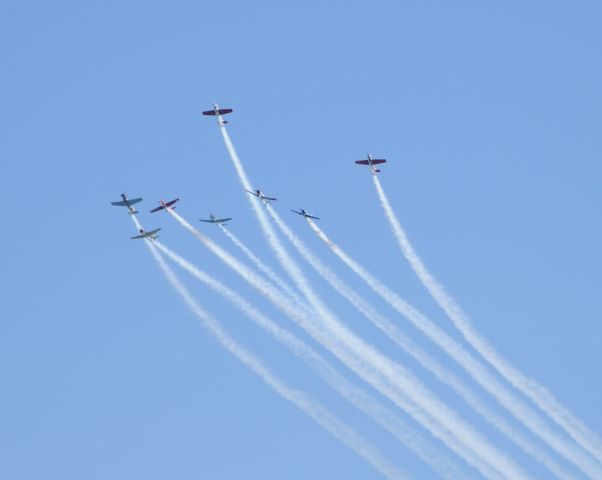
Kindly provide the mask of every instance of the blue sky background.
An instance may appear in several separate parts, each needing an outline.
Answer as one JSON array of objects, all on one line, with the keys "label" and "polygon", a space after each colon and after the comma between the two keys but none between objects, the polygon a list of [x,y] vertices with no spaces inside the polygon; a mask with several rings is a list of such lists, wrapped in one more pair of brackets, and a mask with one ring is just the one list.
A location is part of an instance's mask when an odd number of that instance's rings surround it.
[{"label": "blue sky background", "polygon": [[[473,319],[479,330],[509,359],[545,385],[596,432],[601,432],[602,297],[600,292],[602,105],[600,54],[602,9],[598,2],[505,2],[497,5],[475,2],[240,2],[23,2],[4,3],[0,8],[0,36],[2,44],[0,186],[3,196],[0,325],[0,477],[13,479],[380,478],[371,467],[268,388],[206,335],[161,275],[142,242],[132,242],[133,227],[125,212],[109,205],[121,192],[144,197],[139,218],[147,227],[162,227],[163,242],[249,297],[284,326],[288,323],[167,216],[147,213],[161,198],[181,197],[179,212],[192,221],[212,213],[235,217],[230,229],[275,267],[241,189],[215,123],[198,115],[214,102],[234,109],[228,130],[253,182],[278,198],[277,209],[316,252],[354,286],[363,287],[288,209],[303,207],[322,218],[320,227],[371,271],[459,338],[412,274],[393,241],[367,171],[351,163],[369,152],[388,159],[380,180],[420,255]],[[182,274],[199,299],[239,340],[259,354],[291,385],[309,390],[417,478],[433,478],[430,469],[327,389],[312,373],[221,300]],[[359,333],[399,360],[415,366],[313,275],[327,302]],[[456,397],[417,368],[425,382],[536,475],[546,475],[465,408]],[[215,227],[202,230],[227,247],[232,248]],[[365,292],[385,314],[398,318],[371,294]],[[428,342],[408,325],[406,331],[425,346]]]}]

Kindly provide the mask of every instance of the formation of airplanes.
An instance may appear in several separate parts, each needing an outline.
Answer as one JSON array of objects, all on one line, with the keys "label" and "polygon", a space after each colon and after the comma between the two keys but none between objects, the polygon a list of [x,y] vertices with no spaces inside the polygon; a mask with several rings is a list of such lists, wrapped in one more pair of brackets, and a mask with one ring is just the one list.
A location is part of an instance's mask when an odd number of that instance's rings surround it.
[{"label": "formation of airplanes", "polygon": [[[134,206],[143,200],[141,197],[132,199],[128,199],[125,193],[122,193],[120,201],[111,202],[112,205],[117,206],[127,207],[129,215],[133,215],[138,213]],[[234,112],[230,108],[220,109],[218,105],[214,104],[213,109],[201,112],[205,116],[215,116],[219,125],[226,125],[228,122],[222,119],[222,116]],[[374,159],[370,153],[365,160],[355,160],[356,164],[369,166],[372,174],[374,175],[382,171],[376,165],[386,163],[386,159]],[[157,238],[157,234],[162,228],[157,228],[148,232],[140,228],[140,234],[130,238],[132,239],[149,239],[153,240]],[[161,200],[159,206],[150,210],[151,214],[162,210],[173,209],[175,208],[174,204],[179,201],[179,197],[167,202]],[[245,190],[250,194],[255,196],[261,200],[265,205],[278,199],[266,196],[260,189],[254,191],[250,190]],[[218,218],[211,214],[209,219],[199,219],[202,222],[224,225],[233,218]],[[319,220],[319,218],[310,214],[304,209],[298,210],[290,210],[306,219],[315,220]]]}]

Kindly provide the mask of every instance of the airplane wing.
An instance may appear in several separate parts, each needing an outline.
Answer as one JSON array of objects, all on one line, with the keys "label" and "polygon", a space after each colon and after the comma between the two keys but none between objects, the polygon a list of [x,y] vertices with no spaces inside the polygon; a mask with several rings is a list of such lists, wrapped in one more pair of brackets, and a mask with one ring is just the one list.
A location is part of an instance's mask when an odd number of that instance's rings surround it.
[{"label": "airplane wing", "polygon": [[154,213],[164,209],[166,207],[176,208],[171,206],[180,200],[177,198],[169,202],[163,202],[163,204],[158,207],[155,208],[151,210],[150,209],[150,213]]},{"label": "airplane wing", "polygon": [[310,215],[308,215],[305,217],[317,220],[320,220],[320,218]]},{"label": "airplane wing", "polygon": [[199,221],[209,223],[216,223],[214,224],[224,223],[228,221],[232,220],[232,218],[223,218],[219,219],[216,218],[212,219],[199,219]]},{"label": "airplane wing", "polygon": [[137,198],[133,199],[128,199],[127,202],[122,200],[123,201],[111,202],[112,205],[119,206],[125,206],[132,205],[139,202],[143,200],[142,198]]},{"label": "airplane wing", "polygon": [[[377,164],[386,163],[386,160],[384,159],[373,159],[371,162],[373,164]],[[357,164],[366,165],[368,165],[370,164],[370,161],[366,160],[359,160],[354,162]]]},{"label": "airplane wing", "polygon": [[152,238],[155,234],[161,230],[161,228],[158,228],[151,231],[145,232],[139,235],[130,238],[133,239],[139,239],[151,237]]},{"label": "airplane wing", "polygon": [[265,201],[276,201],[277,199],[272,197],[268,197],[262,194],[263,195],[260,195],[254,191],[246,190],[249,193]]},{"label": "airplane wing", "polygon": [[[231,113],[234,110],[230,109],[221,109],[217,110],[217,112],[218,115],[223,115]],[[216,115],[216,111],[214,110],[211,110],[207,111],[203,111],[202,114],[208,116],[214,116]]]},{"label": "airplane wing", "polygon": [[300,211],[298,211],[291,209],[291,211],[299,215],[303,215],[304,214]]}]

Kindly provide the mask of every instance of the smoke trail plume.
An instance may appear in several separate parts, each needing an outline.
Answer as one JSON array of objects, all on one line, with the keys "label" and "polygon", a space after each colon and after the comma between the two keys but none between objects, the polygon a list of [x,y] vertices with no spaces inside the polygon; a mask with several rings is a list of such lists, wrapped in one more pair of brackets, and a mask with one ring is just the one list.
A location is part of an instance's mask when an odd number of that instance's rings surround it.
[{"label": "smoke trail plume", "polygon": [[[387,362],[382,367],[387,370],[385,378],[373,364],[341,342],[329,329],[315,322],[315,318],[308,318],[305,311],[294,306],[268,283],[206,237],[175,212],[167,210],[172,216],[223,261],[290,318],[295,321],[313,337],[353,371],[414,418],[467,462],[479,470],[486,478],[500,478],[498,471],[503,473],[508,478],[528,478],[527,474],[511,459],[491,445],[445,406],[440,403],[417,382],[412,382],[410,375],[399,366],[392,368]],[[436,419],[431,416],[430,411],[435,411]],[[427,405],[428,411],[422,405]]]},{"label": "smoke trail plume", "polygon": [[251,261],[270,280],[294,301],[298,304],[303,306],[306,308],[310,308],[306,303],[288,283],[277,274],[264,262],[259,258],[239,239],[224,226],[218,223],[218,225],[224,233]]},{"label": "smoke trail plume", "polygon": [[377,176],[373,175],[374,184],[394,236],[403,254],[420,280],[437,303],[446,313],[456,327],[470,344],[503,376],[516,388],[526,395],[555,421],[567,431],[575,441],[602,462],[602,442],[598,436],[584,425],[578,418],[558,401],[549,390],[533,379],[528,377],[517,369],[512,363],[501,355],[474,327],[469,318],[444,288],[430,273],[414,249],[396,216]]},{"label": "smoke trail plume", "polygon": [[454,480],[467,477],[460,471],[459,467],[446,456],[442,454],[416,431],[366,392],[351,383],[328,362],[313,349],[293,334],[273,322],[237,293],[181,257],[156,240],[153,244],[164,254],[187,271],[202,283],[218,293],[244,313],[276,340],[284,345],[318,373],[324,380],[328,384],[344,398],[365,413],[428,464],[443,478]]},{"label": "smoke trail plume", "polygon": [[336,417],[320,404],[303,392],[293,390],[287,386],[279,379],[256,357],[243,348],[230,337],[214,318],[201,308],[188,291],[181,283],[150,241],[145,239],[155,260],[170,283],[197,317],[203,326],[226,350],[237,358],[258,376],[281,396],[295,405],[339,440],[367,461],[383,475],[392,480],[401,480],[410,478],[402,470],[385,459],[381,453],[350,427]]},{"label": "smoke trail plume", "polygon": [[488,371],[484,365],[468,352],[457,342],[420,312],[385,286],[348,255],[323,232],[313,221],[310,225],[313,230],[349,268],[361,278],[382,298],[440,347],[468,372],[474,380],[495,397],[497,401],[516,417],[520,421],[555,450],[592,478],[602,478],[602,470],[599,465],[583,452],[548,427],[541,417],[534,412],[511,392]]},{"label": "smoke trail plume", "polygon": [[[318,259],[317,255],[309,250],[300,239],[287,228],[279,217],[273,216],[274,221],[303,257],[314,269],[320,275],[342,296],[346,299],[399,346],[414,358],[425,368],[435,375],[438,379],[452,388],[457,393],[481,416],[556,476],[563,479],[575,478],[562,467],[550,455],[512,426],[501,416],[496,414],[487,404],[487,402],[474,393],[460,378],[448,370],[401,331],[397,326],[377,312],[372,305],[350,287],[331,270]],[[305,219],[310,226],[315,223],[310,219]],[[267,211],[272,214],[272,209]]]},{"label": "smoke trail plume", "polygon": [[[492,476],[490,468],[474,456],[473,452],[495,469],[512,478],[527,478],[526,473],[509,457],[496,449],[479,434],[442,403],[438,401],[417,381],[410,381],[410,375],[388,359],[347,330],[325,306],[313,290],[297,265],[282,246],[258,201],[250,201],[266,239],[283,267],[322,320],[326,335],[335,335],[330,340],[330,348],[339,358],[346,357],[348,366],[352,363],[355,372],[373,385],[377,382],[380,393],[387,394],[399,406],[410,413],[431,431],[436,436],[444,440],[449,447],[487,476]],[[224,125],[220,123],[220,130],[242,185],[247,191],[252,188]],[[390,389],[389,381],[398,386],[394,390]],[[406,395],[412,395],[414,399],[409,402]],[[416,396],[421,397],[420,401],[416,401]],[[266,209],[271,207],[266,203]],[[405,382],[405,389],[401,384]],[[449,426],[441,429],[443,425]],[[170,211],[174,216],[178,215]]]}]

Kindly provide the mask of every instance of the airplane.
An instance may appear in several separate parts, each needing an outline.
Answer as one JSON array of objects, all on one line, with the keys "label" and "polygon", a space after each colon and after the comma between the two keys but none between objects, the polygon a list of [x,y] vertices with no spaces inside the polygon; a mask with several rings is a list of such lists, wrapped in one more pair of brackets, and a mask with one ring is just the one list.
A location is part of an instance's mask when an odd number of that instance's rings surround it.
[{"label": "airplane", "polygon": [[213,214],[210,214],[210,219],[200,219],[201,222],[204,222],[218,224],[223,224],[225,227],[226,223],[224,223],[233,219],[231,218],[224,218],[220,219],[216,218]]},{"label": "airplane", "polygon": [[154,240],[159,237],[155,234],[161,230],[161,228],[158,228],[151,231],[145,232],[142,228],[139,230],[141,234],[130,238],[133,239],[139,239],[148,238],[152,240]]},{"label": "airplane", "polygon": [[229,123],[226,121],[221,119],[222,116],[230,113],[234,110],[230,109],[219,109],[218,105],[214,104],[212,110],[204,111],[203,110],[202,115],[209,116],[216,116],[218,121],[218,124],[222,124],[223,125]]},{"label": "airplane", "polygon": [[274,198],[265,196],[258,188],[254,193],[254,191],[246,190],[249,193],[259,198],[266,203],[269,203],[269,201],[275,201],[278,199]]},{"label": "airplane", "polygon": [[176,209],[172,205],[179,201],[179,198],[177,198],[173,200],[168,202],[164,202],[162,199],[160,202],[160,206],[155,208],[150,211],[150,213],[154,213],[167,208]]},{"label": "airplane", "polygon": [[122,193],[121,196],[123,200],[115,202],[111,202],[112,205],[117,206],[125,206],[129,209],[129,214],[136,214],[139,212],[132,206],[135,204],[143,200],[142,198],[128,199],[125,193]]},{"label": "airplane", "polygon": [[369,165],[373,174],[378,173],[382,170],[376,168],[375,165],[383,163],[387,163],[385,159],[373,159],[371,155],[369,154],[367,155],[368,159],[366,160],[361,160],[355,161],[356,164],[367,165]]},{"label": "airplane", "polygon": [[291,211],[306,218],[307,219],[311,219],[320,220],[319,218],[311,215],[304,209],[300,209],[300,211],[292,210]]}]

